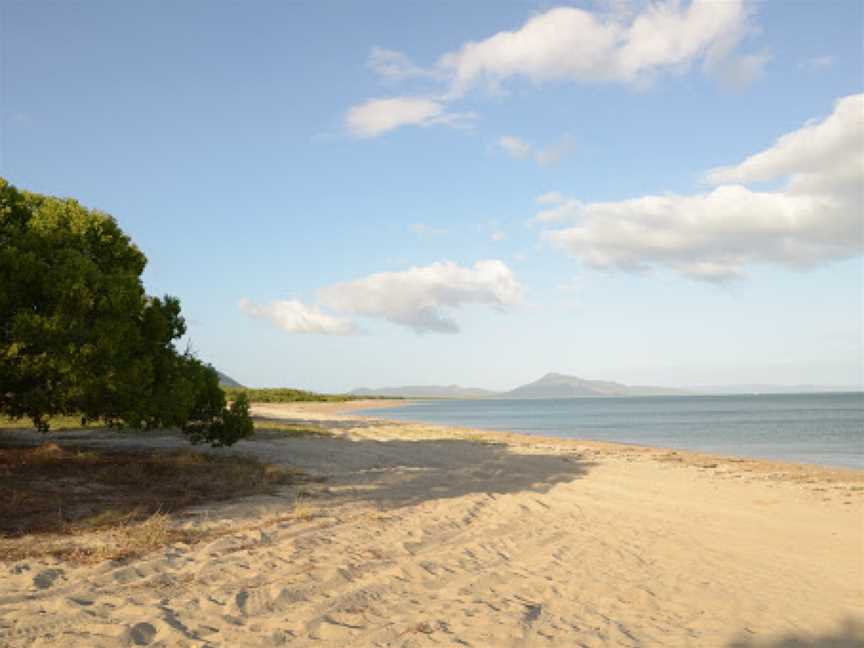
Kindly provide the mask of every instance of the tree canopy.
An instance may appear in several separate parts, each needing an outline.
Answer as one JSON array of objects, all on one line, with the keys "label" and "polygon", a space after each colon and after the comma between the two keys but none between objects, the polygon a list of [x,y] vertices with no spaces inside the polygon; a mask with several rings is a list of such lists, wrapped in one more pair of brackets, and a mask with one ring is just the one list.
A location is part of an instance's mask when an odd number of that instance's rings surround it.
[{"label": "tree canopy", "polygon": [[109,214],[85,208],[76,201],[18,190],[0,177],[0,413],[16,418],[30,417],[38,428],[46,430],[48,417],[59,414],[80,414],[84,420],[103,420],[112,425],[138,428],[179,427],[194,441],[227,446],[253,433],[246,397],[239,398],[228,408],[216,371],[187,352],[179,353],[174,344],[186,331],[178,299],[168,296],[161,298],[146,295],[141,278],[147,259]]}]

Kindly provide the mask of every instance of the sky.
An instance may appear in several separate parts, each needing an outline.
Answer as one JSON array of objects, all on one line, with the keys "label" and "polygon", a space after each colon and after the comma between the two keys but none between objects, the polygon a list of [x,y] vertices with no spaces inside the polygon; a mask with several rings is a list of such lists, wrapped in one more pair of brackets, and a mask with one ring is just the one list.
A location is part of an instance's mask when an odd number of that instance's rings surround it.
[{"label": "sky", "polygon": [[508,390],[551,371],[636,384],[683,386],[741,383],[864,385],[864,94],[864,4],[856,0],[782,2],[714,1],[452,2],[60,2],[0,0],[0,174],[20,188],[70,198],[113,215],[149,259],[143,279],[148,293],[179,296],[188,325],[187,342],[199,356],[247,386],[291,386],[324,391],[409,384],[453,384]]}]

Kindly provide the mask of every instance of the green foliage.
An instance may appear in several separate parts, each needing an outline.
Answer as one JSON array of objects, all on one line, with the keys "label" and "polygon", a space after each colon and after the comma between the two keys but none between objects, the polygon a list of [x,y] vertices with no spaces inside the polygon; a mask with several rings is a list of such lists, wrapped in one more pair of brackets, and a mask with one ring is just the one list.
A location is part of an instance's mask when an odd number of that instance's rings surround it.
[{"label": "green foliage", "polygon": [[208,425],[200,425],[190,428],[190,437],[194,443],[207,442],[214,446],[229,446],[244,438],[254,435],[254,424],[249,412],[249,402],[245,395],[240,395],[234,402]]},{"label": "green foliage", "polygon": [[241,387],[223,387],[228,401],[233,400],[242,395],[246,396],[250,402],[263,403],[308,402],[344,402],[358,400],[373,400],[377,399],[386,400],[398,399],[400,397],[380,396],[358,396],[347,394],[325,394],[290,388],[264,388],[260,389]]},{"label": "green foliage", "polygon": [[244,388],[225,388],[227,400],[233,400],[244,395],[250,402],[265,403],[305,402],[341,402],[357,400],[355,396],[343,394],[323,394],[291,388],[275,388],[258,389],[242,387]]},{"label": "green foliage", "polygon": [[112,425],[137,428],[180,427],[194,440],[224,446],[251,434],[252,422],[243,423],[241,410],[228,410],[215,370],[187,353],[178,353],[173,343],[186,332],[179,301],[173,297],[158,298],[146,296],[140,278],[147,260],[109,215],[82,207],[78,202],[19,191],[0,177],[0,413],[15,418],[30,417],[38,429],[47,430],[50,416],[81,414],[85,420],[103,420]]}]

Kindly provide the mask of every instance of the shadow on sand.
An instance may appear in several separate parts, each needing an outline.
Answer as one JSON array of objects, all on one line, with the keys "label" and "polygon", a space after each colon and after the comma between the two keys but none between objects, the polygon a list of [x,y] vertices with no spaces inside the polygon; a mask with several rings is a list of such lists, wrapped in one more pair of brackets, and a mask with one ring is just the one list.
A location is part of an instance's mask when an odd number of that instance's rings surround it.
[{"label": "shadow on sand", "polygon": [[[400,507],[475,494],[502,495],[521,492],[545,493],[558,484],[571,482],[586,475],[595,464],[576,453],[558,454],[542,453],[535,449],[526,453],[516,452],[505,444],[486,440],[421,438],[379,440],[321,436],[286,437],[281,430],[261,427],[253,440],[239,443],[234,448],[213,450],[199,445],[198,450],[219,455],[241,454],[303,470],[312,478],[323,478],[324,486],[342,500],[367,501],[383,509]],[[139,450],[147,451],[189,449],[188,441],[179,433],[168,431],[138,434],[83,430],[54,433],[19,432],[0,436],[0,445],[36,445],[49,441],[64,446],[132,451]],[[350,421],[344,428],[381,427],[381,421]],[[328,421],[315,427],[333,430],[340,422]]]},{"label": "shadow on sand", "polygon": [[821,635],[805,636],[793,634],[788,634],[777,638],[764,640],[760,639],[741,638],[730,643],[727,648],[864,648],[864,620],[849,618],[843,622],[837,630]]},{"label": "shadow on sand", "polygon": [[[595,464],[576,452],[560,453],[542,453],[538,448],[518,449],[479,435],[477,439],[423,437],[374,440],[369,438],[319,437],[312,439],[280,437],[279,428],[267,429],[266,419],[257,419],[260,425],[256,432],[260,437],[278,441],[266,449],[268,460],[276,460],[327,478],[328,483],[350,498],[375,502],[380,508],[391,508],[475,494],[499,495],[529,491],[543,494],[558,484],[571,482],[584,476]],[[379,419],[364,418],[344,420],[270,419],[274,422],[321,430],[329,433],[356,432],[374,428],[386,434],[389,428],[402,431],[405,424]],[[261,450],[252,443],[247,448],[262,458]]]},{"label": "shadow on sand", "polygon": [[457,498],[475,494],[501,495],[523,492],[545,493],[558,484],[568,483],[585,476],[594,464],[577,454],[562,455],[533,453],[529,454],[517,453],[505,444],[455,439],[440,440],[424,439],[415,441],[397,440],[378,441],[364,440],[357,441],[335,440],[332,452],[351,454],[350,458],[333,456],[340,464],[353,463],[352,470],[331,475],[330,483],[343,489],[350,488],[353,498],[373,501],[383,508],[406,506],[434,500]]}]

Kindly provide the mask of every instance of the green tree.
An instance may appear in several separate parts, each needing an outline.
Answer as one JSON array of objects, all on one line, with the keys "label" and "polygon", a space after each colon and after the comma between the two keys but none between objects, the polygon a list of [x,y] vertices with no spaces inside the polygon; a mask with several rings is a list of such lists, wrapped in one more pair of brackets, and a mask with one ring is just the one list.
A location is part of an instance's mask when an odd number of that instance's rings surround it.
[{"label": "green tree", "polygon": [[173,345],[186,331],[178,299],[147,297],[140,278],[147,260],[109,214],[87,209],[75,201],[19,191],[0,177],[0,413],[16,418],[28,417],[43,431],[51,415],[80,413],[85,420],[101,419],[113,425],[138,428],[179,427],[194,441],[227,446],[253,433],[246,399],[239,399],[228,409],[214,369],[195,358],[190,352],[179,353]]}]

